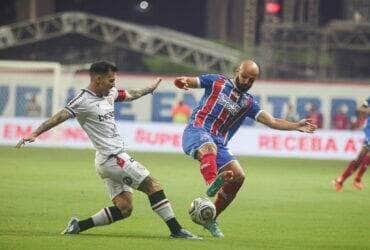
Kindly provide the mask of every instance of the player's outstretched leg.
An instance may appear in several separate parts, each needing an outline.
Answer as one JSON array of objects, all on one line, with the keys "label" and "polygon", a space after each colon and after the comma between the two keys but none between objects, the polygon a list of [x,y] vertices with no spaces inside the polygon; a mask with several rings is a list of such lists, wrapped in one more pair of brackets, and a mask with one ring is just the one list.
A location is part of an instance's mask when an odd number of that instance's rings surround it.
[{"label": "player's outstretched leg", "polygon": [[[239,176],[239,178],[232,182],[228,182],[223,184],[220,190],[218,191],[217,196],[215,203],[216,211],[216,219],[217,218],[220,213],[225,210],[227,206],[229,206],[236,196],[237,193],[242,185],[244,181],[244,176]],[[217,237],[224,237],[224,235],[220,229],[217,222],[215,221],[217,220],[215,219],[203,226],[211,233],[212,236]]]},{"label": "player's outstretched leg", "polygon": [[347,178],[353,174],[353,172],[355,172],[363,161],[366,156],[368,152],[368,148],[365,146],[363,146],[359,154],[356,159],[350,162],[347,167],[342,174],[342,175],[333,180],[332,182],[334,189],[338,192],[342,191],[343,187],[343,184]]},{"label": "player's outstretched leg", "polygon": [[[115,193],[116,188],[122,181],[125,185],[121,187],[122,191],[127,186],[145,193],[148,197],[153,211],[157,213],[167,225],[171,233],[171,237],[189,239],[201,239],[184,229],[183,229],[176,219],[170,203],[165,194],[159,182],[155,180],[151,177],[149,172],[143,165],[136,161],[130,156],[124,152],[117,155],[109,161],[102,165],[98,165],[98,172],[103,179],[112,180],[108,184],[112,182],[114,185],[109,188]],[[129,216],[132,210],[132,203],[130,197],[125,197],[127,198],[117,200],[114,204],[119,207],[122,206],[121,211],[126,211]],[[126,193],[132,194],[129,192],[123,192]]]},{"label": "player's outstretched leg", "polygon": [[138,189],[139,190],[147,194],[153,211],[158,214],[167,225],[170,231],[170,238],[176,238],[194,240],[198,240],[202,238],[195,235],[190,232],[182,227],[177,220],[171,205],[160,185],[159,182],[148,176],[140,185]]},{"label": "player's outstretched leg", "polygon": [[332,181],[333,189],[334,187],[335,191],[340,192],[343,190],[343,184],[348,177],[352,175],[352,173],[356,170],[358,166],[358,162],[355,160],[354,160],[350,162],[347,167],[344,171],[341,176],[338,177]]},{"label": "player's outstretched leg", "polygon": [[[217,197],[215,201],[216,213],[216,219],[220,214],[220,213],[226,209],[232,202],[235,198],[237,193],[244,182],[245,176],[243,169],[237,161],[231,161],[228,165],[224,167],[224,172],[228,176],[230,171],[232,173],[232,177],[228,182],[224,182],[221,187],[217,193]],[[204,226],[214,237],[224,237],[224,236],[219,227],[215,219],[211,222]]]},{"label": "player's outstretched leg", "polygon": [[78,234],[93,227],[100,226],[108,225],[112,223],[127,217],[131,214],[131,210],[127,213],[120,211],[120,209],[115,206],[111,206],[113,207],[107,207],[102,209],[97,213],[89,218],[88,218],[84,220],[80,220],[74,217],[70,219],[70,220],[66,228],[62,233],[63,234]]}]

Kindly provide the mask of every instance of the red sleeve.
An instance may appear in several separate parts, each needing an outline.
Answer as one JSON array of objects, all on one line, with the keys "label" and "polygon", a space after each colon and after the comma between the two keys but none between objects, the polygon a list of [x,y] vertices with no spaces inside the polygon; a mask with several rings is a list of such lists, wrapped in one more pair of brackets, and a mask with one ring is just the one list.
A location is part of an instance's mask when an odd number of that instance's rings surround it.
[{"label": "red sleeve", "polygon": [[121,102],[125,100],[126,96],[126,91],[123,89],[119,90],[118,91],[118,95],[115,101],[117,102]]}]

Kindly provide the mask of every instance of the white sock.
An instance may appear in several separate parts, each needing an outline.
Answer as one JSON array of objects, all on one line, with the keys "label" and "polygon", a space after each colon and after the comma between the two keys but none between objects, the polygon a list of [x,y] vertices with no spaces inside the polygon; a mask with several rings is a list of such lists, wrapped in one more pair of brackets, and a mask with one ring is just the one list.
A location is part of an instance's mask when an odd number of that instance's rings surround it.
[{"label": "white sock", "polygon": [[164,199],[155,204],[154,204],[151,206],[154,212],[155,211],[164,221],[168,221],[170,219],[175,217],[173,210],[169,201],[167,200],[169,199]]},{"label": "white sock", "polygon": [[108,207],[101,209],[100,211],[91,217],[93,221],[95,226],[101,226],[111,224],[113,221],[111,213]]}]

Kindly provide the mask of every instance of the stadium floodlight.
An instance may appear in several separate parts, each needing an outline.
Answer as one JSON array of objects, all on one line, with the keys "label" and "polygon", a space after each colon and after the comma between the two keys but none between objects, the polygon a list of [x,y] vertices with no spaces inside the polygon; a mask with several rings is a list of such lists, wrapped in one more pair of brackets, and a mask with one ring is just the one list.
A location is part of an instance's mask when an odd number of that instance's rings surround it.
[{"label": "stadium floodlight", "polygon": [[137,2],[135,6],[135,11],[136,11],[143,14],[150,12],[152,8],[152,3],[148,2],[150,1],[143,0],[141,0]]}]

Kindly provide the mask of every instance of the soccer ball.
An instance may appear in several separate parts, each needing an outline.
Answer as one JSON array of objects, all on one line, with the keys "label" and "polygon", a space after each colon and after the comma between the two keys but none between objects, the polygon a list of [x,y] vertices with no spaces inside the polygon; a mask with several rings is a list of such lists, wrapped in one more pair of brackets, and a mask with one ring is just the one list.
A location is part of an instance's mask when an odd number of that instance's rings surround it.
[{"label": "soccer ball", "polygon": [[205,225],[216,217],[216,209],[214,205],[209,199],[201,197],[200,197],[193,200],[188,211],[192,221],[196,223],[196,224]]}]

